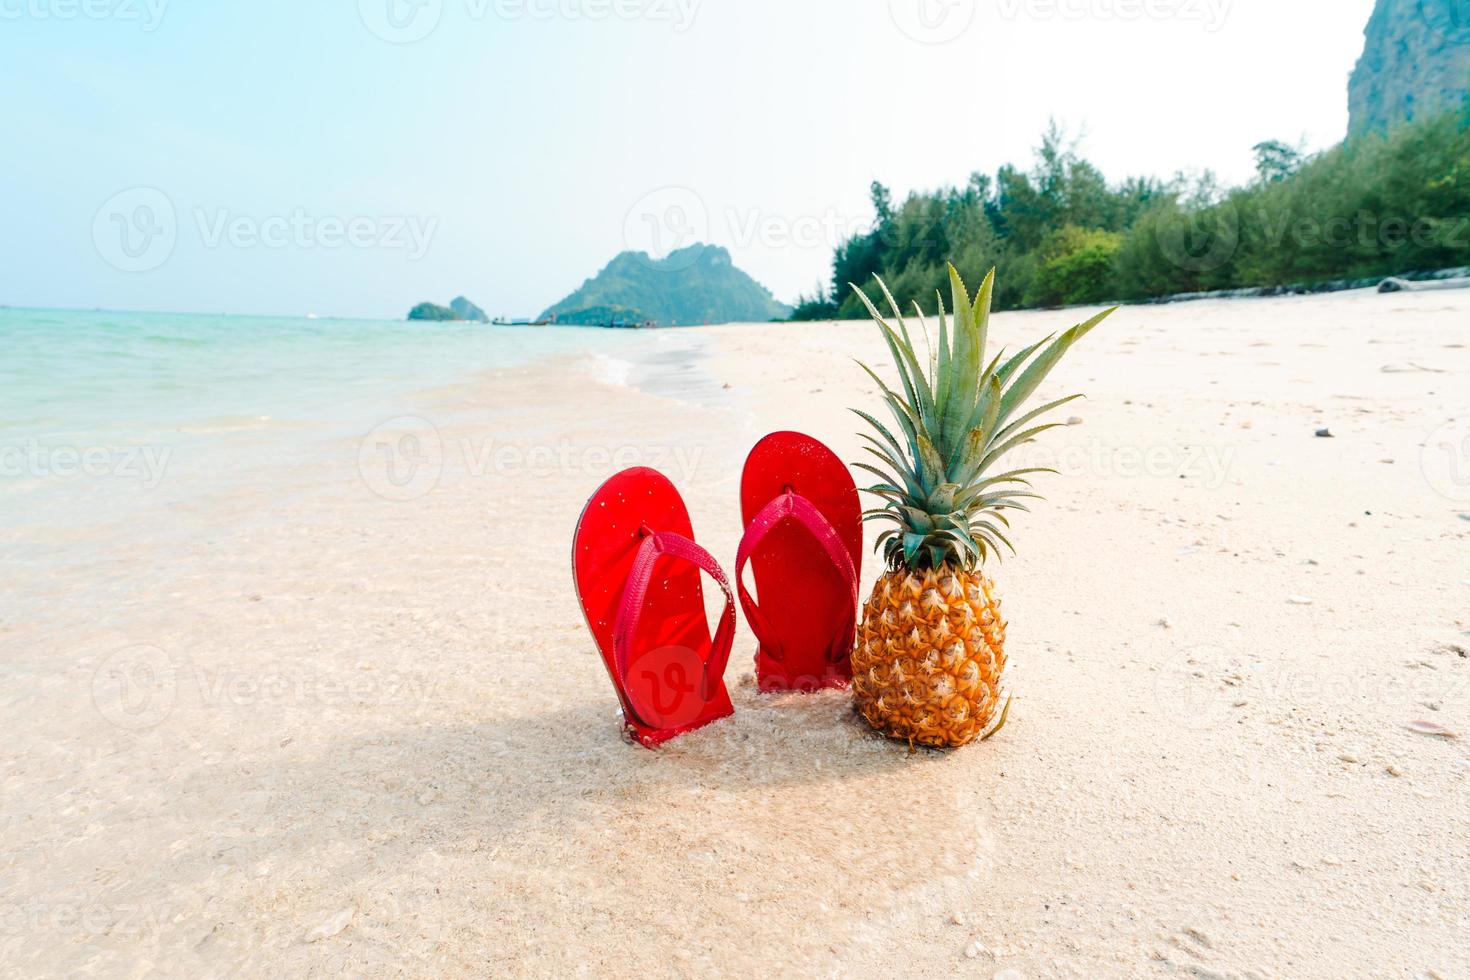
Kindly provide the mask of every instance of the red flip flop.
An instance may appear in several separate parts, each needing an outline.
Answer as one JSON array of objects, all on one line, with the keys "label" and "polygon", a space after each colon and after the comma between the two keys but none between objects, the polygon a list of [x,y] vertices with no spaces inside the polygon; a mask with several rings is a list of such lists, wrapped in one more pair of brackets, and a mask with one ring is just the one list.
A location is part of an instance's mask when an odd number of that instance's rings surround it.
[{"label": "red flip flop", "polygon": [[[714,558],[695,542],[687,510],[675,487],[658,471],[638,467],[614,475],[593,494],[579,520],[573,544],[573,575],[586,618],[618,695],[628,732],[649,748],[734,712],[723,680],[735,633],[735,607],[730,585]],[[712,637],[706,618],[700,571],[713,578],[725,594],[725,608]]]},{"label": "red flip flop", "polygon": [[[846,686],[851,678],[851,655],[857,615],[862,542],[861,507],[855,484],[847,467],[826,445],[797,432],[779,432],[766,436],[751,450],[742,475],[741,500],[746,531],[740,544],[735,569],[736,584],[746,618],[760,645],[755,659],[760,691],[809,690]],[[752,599],[743,578],[746,563],[750,562],[760,603]]]}]

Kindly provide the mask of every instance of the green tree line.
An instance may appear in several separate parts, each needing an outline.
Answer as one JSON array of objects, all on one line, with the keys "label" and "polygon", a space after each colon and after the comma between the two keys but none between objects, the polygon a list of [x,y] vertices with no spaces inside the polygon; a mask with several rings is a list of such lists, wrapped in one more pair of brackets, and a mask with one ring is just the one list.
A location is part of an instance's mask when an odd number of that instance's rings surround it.
[{"label": "green tree line", "polygon": [[944,263],[952,260],[967,277],[999,266],[995,305],[1007,309],[1139,300],[1188,292],[1319,283],[1470,265],[1470,107],[1402,126],[1387,134],[1364,134],[1310,157],[1277,140],[1255,146],[1258,176],[1244,187],[1221,188],[1213,176],[1108,180],[1054,124],[1045,134],[1028,170],[1006,165],[995,176],[973,173],[964,186],[912,194],[899,205],[878,181],[870,186],[875,219],[870,231],[847,238],[836,250],[831,285],[800,299],[792,319],[863,318],[864,310],[847,285],[854,282],[879,299],[873,275],[881,275],[906,310],[916,301],[932,310],[936,285],[945,282]]}]

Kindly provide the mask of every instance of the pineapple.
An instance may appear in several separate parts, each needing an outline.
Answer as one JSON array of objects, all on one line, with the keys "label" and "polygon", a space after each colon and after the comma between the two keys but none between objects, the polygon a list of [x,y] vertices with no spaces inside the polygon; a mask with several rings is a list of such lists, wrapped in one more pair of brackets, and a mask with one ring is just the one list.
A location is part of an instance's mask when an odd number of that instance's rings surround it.
[{"label": "pineapple", "polygon": [[[882,499],[884,506],[865,512],[865,519],[892,522],[878,538],[887,566],[864,606],[852,659],[854,702],[865,719],[884,735],[930,746],[960,746],[999,730],[1010,707],[1004,684],[1006,626],[993,580],[985,573],[985,561],[1009,547],[1007,511],[1027,511],[1023,499],[1038,498],[1026,477],[1047,468],[1002,469],[997,463],[1011,450],[1058,423],[1031,424],[1043,414],[1082,396],[1072,395],[1021,413],[1020,409],[1067,350],[1115,310],[1109,310],[1005,358],[1003,352],[987,362],[984,354],[995,272],[992,268],[972,302],[958,271],[949,266],[954,324],[946,321],[942,295],[938,297],[938,344],[921,367],[907,326],[885,284],[877,279],[898,328],[889,323],[860,289],[853,287],[877,323],[897,366],[902,392],[896,394],[870,367],[862,366],[877,383],[897,425],[896,434],[870,414],[855,410],[877,433],[863,433],[880,465],[854,464],[879,478],[867,491]],[[927,342],[928,327],[916,302],[915,308]]]}]

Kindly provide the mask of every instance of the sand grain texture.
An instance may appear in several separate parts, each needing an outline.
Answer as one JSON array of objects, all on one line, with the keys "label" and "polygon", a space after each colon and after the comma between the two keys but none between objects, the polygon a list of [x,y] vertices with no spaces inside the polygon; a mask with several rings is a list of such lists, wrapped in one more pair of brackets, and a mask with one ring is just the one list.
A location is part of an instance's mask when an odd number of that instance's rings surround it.
[{"label": "sand grain texture", "polygon": [[[1009,619],[1016,704],[1005,732],[981,747],[917,754],[868,734],[842,694],[761,698],[749,678],[753,641],[743,625],[729,672],[737,716],[653,753],[619,741],[613,697],[570,588],[568,542],[583,499],[621,463],[659,464],[686,493],[699,539],[729,565],[740,533],[737,488],[743,454],[767,430],[801,428],[857,459],[852,406],[877,405],[853,354],[886,370],[874,330],[861,324],[735,325],[678,336],[651,332],[631,386],[608,385],[590,359],[573,358],[474,379],[383,411],[434,420],[443,446],[443,474],[429,493],[385,500],[359,470],[357,442],[324,447],[319,467],[265,470],[203,498],[158,497],[155,520],[58,539],[61,557],[42,570],[8,565],[0,621],[0,698],[6,718],[0,822],[0,964],[18,976],[942,975],[1288,977],[1470,977],[1470,742],[1412,731],[1416,718],[1470,733],[1470,462],[1433,449],[1470,423],[1469,294],[1350,295],[1123,309],[1076,350],[1039,395],[1087,391],[1074,424],[1046,434],[1047,502],[1017,520],[1018,556],[995,569]],[[997,316],[993,336],[1011,346],[1082,318],[1078,311]],[[1384,371],[1391,364],[1421,364],[1442,373]],[[484,466],[485,441],[512,451]]]}]

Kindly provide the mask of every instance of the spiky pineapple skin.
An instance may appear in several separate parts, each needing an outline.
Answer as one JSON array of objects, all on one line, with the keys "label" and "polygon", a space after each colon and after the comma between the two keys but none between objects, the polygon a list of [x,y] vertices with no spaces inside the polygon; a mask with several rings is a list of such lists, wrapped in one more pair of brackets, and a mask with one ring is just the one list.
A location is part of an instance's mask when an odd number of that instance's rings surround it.
[{"label": "spiky pineapple skin", "polygon": [[1006,662],[1004,647],[1006,627],[993,581],[982,570],[967,571],[946,565],[925,571],[893,570],[880,577],[865,604],[852,659],[854,700],[859,711],[874,729],[888,736],[927,746],[959,747],[972,741],[989,729],[1003,703],[1002,681]]}]

